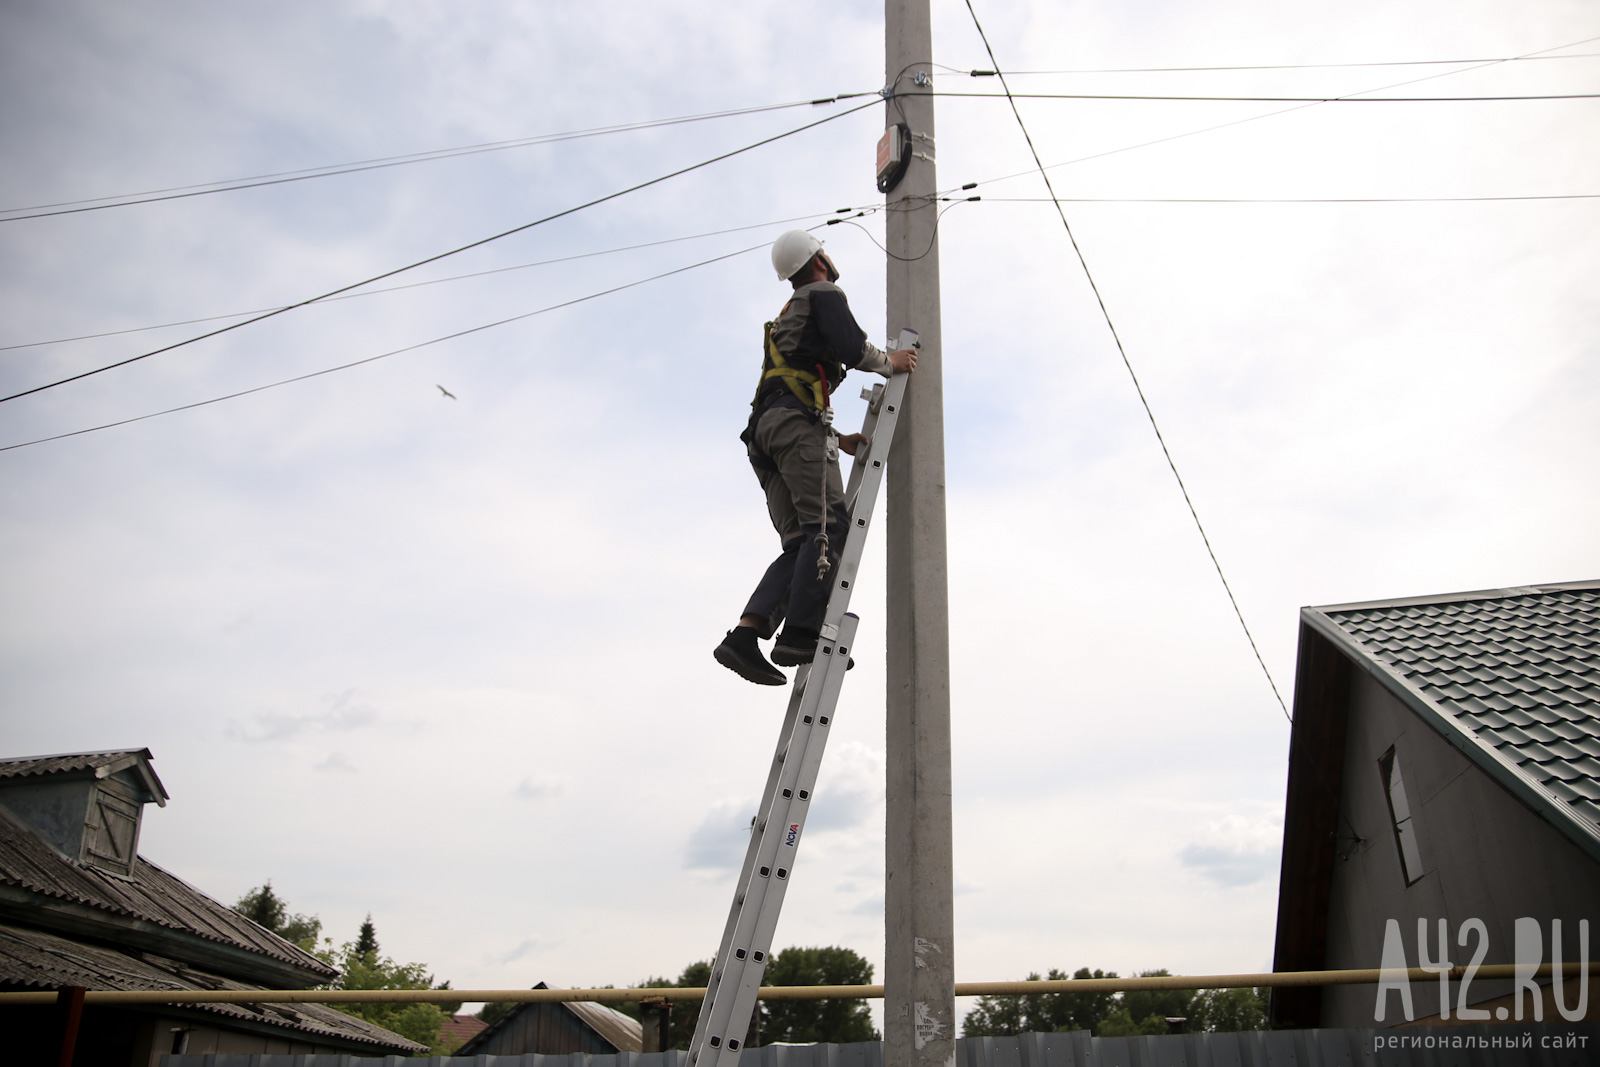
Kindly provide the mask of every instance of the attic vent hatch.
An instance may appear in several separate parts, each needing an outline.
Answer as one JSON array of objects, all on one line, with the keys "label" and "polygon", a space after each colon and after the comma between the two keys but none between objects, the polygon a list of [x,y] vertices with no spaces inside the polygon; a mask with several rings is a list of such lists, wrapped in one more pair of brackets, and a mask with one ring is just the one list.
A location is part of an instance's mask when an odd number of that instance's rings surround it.
[{"label": "attic vent hatch", "polygon": [[1406,795],[1399,761],[1394,749],[1390,748],[1379,761],[1404,879],[1408,887],[1418,881],[1424,873],[1415,829]]},{"label": "attic vent hatch", "polygon": [[135,791],[114,778],[108,778],[100,781],[92,799],[85,826],[83,863],[115,874],[131,876],[137,845],[142,803]]}]

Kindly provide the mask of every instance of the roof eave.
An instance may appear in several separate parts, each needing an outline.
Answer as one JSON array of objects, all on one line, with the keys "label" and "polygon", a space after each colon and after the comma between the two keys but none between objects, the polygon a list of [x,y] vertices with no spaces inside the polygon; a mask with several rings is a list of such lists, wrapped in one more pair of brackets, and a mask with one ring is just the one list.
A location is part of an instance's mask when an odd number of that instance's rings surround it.
[{"label": "roof eave", "polygon": [[0,883],[0,920],[74,937],[153,952],[271,988],[292,989],[323,984],[339,973],[330,968],[324,973],[286,961],[134,917],[113,913],[89,905],[52,896],[18,885]]},{"label": "roof eave", "polygon": [[[1600,863],[1600,830],[1575,817],[1569,808],[1528,778],[1520,769],[1495,750],[1481,743],[1472,731],[1462,727],[1454,716],[1370,653],[1366,646],[1333,620],[1326,612],[1394,606],[1400,601],[1387,601],[1366,605],[1339,605],[1323,608],[1303,607],[1300,619],[1332,643],[1496,781],[1591,857]],[[1456,594],[1446,598],[1413,598],[1416,603],[1446,602],[1473,597],[1481,599],[1484,594]],[[1600,588],[1600,582],[1581,582],[1558,586],[1542,586],[1537,589]],[[1494,592],[1516,596],[1523,591],[1503,590]]]}]

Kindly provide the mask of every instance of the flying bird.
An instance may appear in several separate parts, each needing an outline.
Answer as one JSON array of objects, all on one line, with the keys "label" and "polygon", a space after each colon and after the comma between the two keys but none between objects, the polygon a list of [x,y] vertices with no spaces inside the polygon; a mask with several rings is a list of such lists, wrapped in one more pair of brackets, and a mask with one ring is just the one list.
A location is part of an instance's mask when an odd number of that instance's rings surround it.
[{"label": "flying bird", "polygon": [[436,385],[436,386],[444,396],[453,400],[457,399],[454,394],[445,389],[442,385]]}]

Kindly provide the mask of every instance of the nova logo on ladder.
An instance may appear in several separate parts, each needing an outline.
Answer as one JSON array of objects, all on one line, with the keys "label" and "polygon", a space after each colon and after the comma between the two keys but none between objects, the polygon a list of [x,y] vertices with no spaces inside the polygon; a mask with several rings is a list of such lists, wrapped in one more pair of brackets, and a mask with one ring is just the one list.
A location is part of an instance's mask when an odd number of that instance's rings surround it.
[{"label": "nova logo on ladder", "polygon": [[800,828],[798,824],[789,824],[785,842],[785,846],[793,847],[797,840]]}]

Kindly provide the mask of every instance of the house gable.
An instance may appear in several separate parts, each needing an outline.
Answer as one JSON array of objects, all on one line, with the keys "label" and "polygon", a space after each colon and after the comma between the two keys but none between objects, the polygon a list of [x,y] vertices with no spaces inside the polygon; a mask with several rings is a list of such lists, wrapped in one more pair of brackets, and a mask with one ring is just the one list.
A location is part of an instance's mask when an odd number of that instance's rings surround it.
[{"label": "house gable", "polygon": [[[1274,969],[1285,970],[1379,966],[1387,919],[1399,921],[1411,964],[1418,965],[1416,919],[1447,919],[1452,962],[1466,964],[1477,947],[1458,945],[1459,924],[1474,917],[1486,923],[1491,962],[1511,962],[1514,919],[1529,916],[1563,919],[1563,958],[1577,959],[1577,919],[1600,922],[1600,750],[1600,583],[1591,582],[1321,608],[1302,611]],[[1277,1025],[1372,1025],[1372,989],[1350,989],[1277,991],[1273,1013]],[[1417,1015],[1437,1011],[1436,992],[1416,987]],[[1470,1003],[1496,995],[1494,985],[1474,984]],[[1439,952],[1434,925],[1430,953]]]}]

